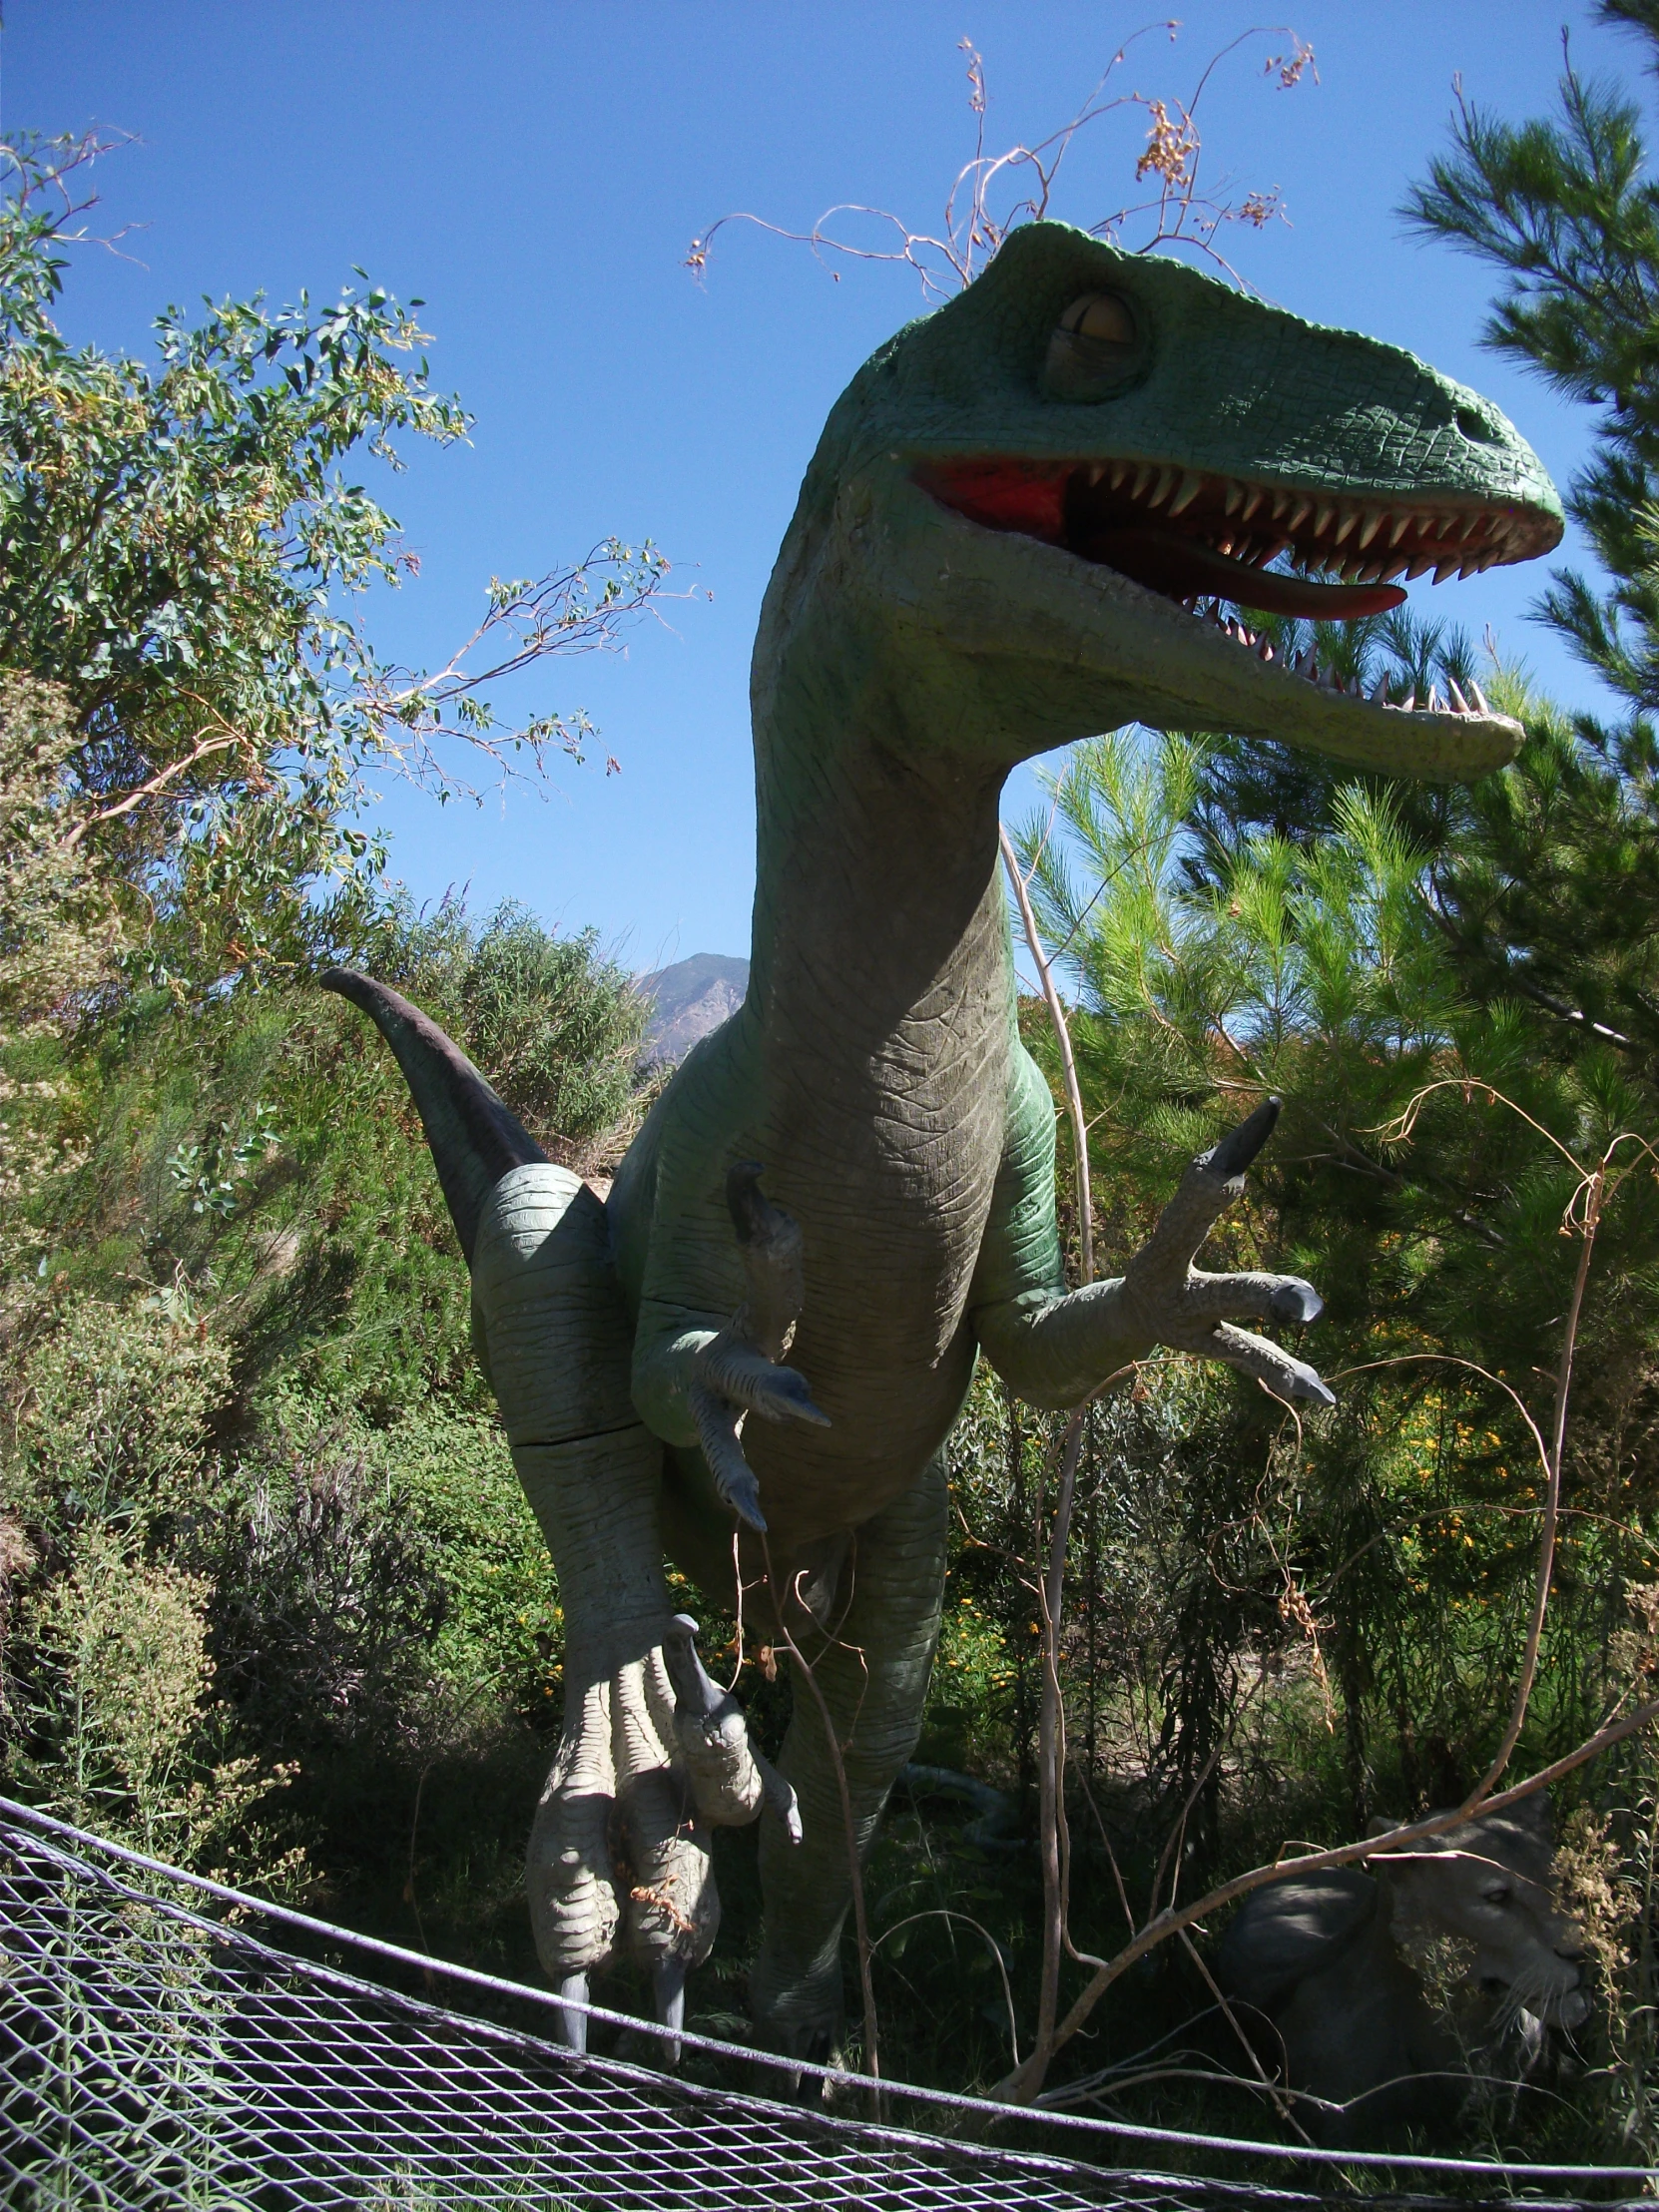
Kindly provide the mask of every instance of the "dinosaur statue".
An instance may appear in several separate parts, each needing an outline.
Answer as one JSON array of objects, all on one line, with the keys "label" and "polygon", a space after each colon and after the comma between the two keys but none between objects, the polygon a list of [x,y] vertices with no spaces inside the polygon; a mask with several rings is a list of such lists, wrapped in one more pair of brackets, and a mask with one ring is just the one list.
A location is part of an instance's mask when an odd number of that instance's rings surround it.
[{"label": "dinosaur statue", "polygon": [[[605,1203],[535,1145],[457,1048],[398,994],[346,970],[323,978],[373,1016],[398,1057],[421,1115],[472,1279],[475,1342],[556,1566],[567,1628],[564,1734],[528,1846],[528,1892],[540,1955],[580,2039],[589,1975],[622,1956],[651,1969],[663,2018],[683,2017],[685,1970],[706,1956],[718,1918],[707,1829],[760,1817],[765,1933],[750,1984],[757,2016],[798,2057],[826,2050],[838,2017],[850,1827],[863,1851],[916,1739],[941,1607],[946,1538],[943,1446],[981,1353],[1014,1391],[1042,1406],[1068,1407],[1158,1344],[1228,1362],[1288,1400],[1332,1402],[1314,1370],[1240,1322],[1308,1323],[1322,1302],[1298,1279],[1197,1273],[1189,1264],[1272,1123],[1272,1102],[1197,1163],[1123,1277],[1067,1293],[1055,1217],[1053,1103],[1017,1034],[1010,935],[998,870],[998,794],[1017,762],[1127,722],[1288,741],[1373,770],[1467,780],[1509,760],[1522,734],[1480,697],[1363,698],[1305,657],[1293,668],[1218,604],[1342,620],[1397,605],[1399,576],[1465,574],[1553,547],[1561,511],[1538,461],[1494,407],[1391,345],[1306,323],[1169,260],[1135,258],[1046,220],[1018,229],[971,287],[879,348],[830,412],[766,596],[752,670],[759,847],[751,984],[743,1008],[688,1056],[645,1122]],[[700,1587],[743,1595],[751,1631],[806,1657],[778,1776],[751,1754],[737,1702],[710,1683],[665,1590],[664,1549]]]},{"label": "dinosaur statue", "polygon": [[[1215,1975],[1270,2073],[1320,2103],[1304,2120],[1324,2144],[1346,2145],[1410,2126],[1435,2127],[1449,2123],[1471,2095],[1471,2054],[1484,2074],[1494,2058],[1531,2072],[1545,2054],[1547,2029],[1576,2030],[1590,2013],[1583,1987],[1584,1932],[1559,1911],[1549,1802],[1541,1793],[1502,1812],[1458,1823],[1401,1857],[1278,1881],[1247,1896],[1215,1952]],[[1412,1957],[1448,1940],[1462,1967],[1450,2020],[1434,2010]],[[1369,1833],[1384,1835],[1393,1824],[1376,1819]]]}]

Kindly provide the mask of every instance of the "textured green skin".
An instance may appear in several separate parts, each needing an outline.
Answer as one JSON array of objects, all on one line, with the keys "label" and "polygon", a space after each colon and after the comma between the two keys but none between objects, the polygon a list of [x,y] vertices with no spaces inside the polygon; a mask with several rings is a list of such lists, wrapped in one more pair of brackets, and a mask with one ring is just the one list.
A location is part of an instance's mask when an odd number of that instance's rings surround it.
[{"label": "textured green skin", "polygon": [[[777,1590],[812,1577],[839,1638],[827,1647],[805,1608],[789,1609],[836,1721],[861,1846],[916,1738],[941,1603],[945,1550],[941,1449],[981,1353],[1019,1395],[1063,1407],[1157,1343],[1216,1354],[1215,1321],[1262,1317],[1273,1278],[1152,1294],[1138,1277],[1066,1295],[1054,1203],[1054,1110],[1044,1078],[1018,1042],[1009,929],[997,871],[999,792],[1010,769],[1036,753],[1125,722],[1283,738],[1359,764],[1441,778],[1476,775],[1510,757],[1521,733],[1501,718],[1403,714],[1329,694],[1254,658],[1168,601],[1036,539],[981,528],[936,504],[910,480],[918,462],[956,457],[1139,458],[1308,490],[1560,510],[1538,462],[1490,405],[1393,347],[1304,323],[1169,262],[1133,259],[1056,224],[1019,230],[972,288],[877,351],[831,412],[768,591],[753,668],[760,849],[751,982],[745,1007],[687,1057],[631,1150],[607,1202],[611,1246],[633,1349],[627,1391],[644,1428],[667,1444],[655,1526],[637,1426],[620,1432],[616,1509],[590,1444],[581,1478],[538,1475],[537,1499],[572,1614],[600,1628],[626,1604],[630,1655],[650,1649],[664,1547],[715,1596],[732,1590],[734,1524],[697,1447],[690,1400],[700,1352],[731,1323],[747,1288],[724,1191],[734,1161],[762,1162],[767,1195],[803,1227],[806,1293],[789,1363],[805,1375],[829,1427],[749,1418],[742,1445],[759,1479]],[[767,1933],[751,1988],[758,2010],[803,2047],[833,2024],[849,1881],[837,1787],[818,1714],[802,1696],[780,1766],[800,1792],[807,1838],[793,1850],[771,1817],[762,1824]],[[1133,294],[1149,338],[1142,380],[1104,403],[1056,402],[1040,383],[1049,336],[1072,298],[1108,286]],[[623,1418],[621,1369],[578,1389],[557,1433],[574,1436]],[[490,1354],[502,1405],[536,1397],[532,1356]],[[563,1937],[542,1949],[559,1972],[582,1960]],[[765,1571],[756,1540],[744,1535],[745,1582]],[[572,1512],[595,1538],[567,1559]],[[558,1825],[556,1771],[542,1825]]]}]

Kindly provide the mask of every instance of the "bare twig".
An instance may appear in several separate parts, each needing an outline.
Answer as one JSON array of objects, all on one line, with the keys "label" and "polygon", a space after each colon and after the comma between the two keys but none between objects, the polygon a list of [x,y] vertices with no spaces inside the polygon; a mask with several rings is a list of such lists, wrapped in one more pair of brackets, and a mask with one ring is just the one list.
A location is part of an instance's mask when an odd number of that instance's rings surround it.
[{"label": "bare twig", "polygon": [[[828,1703],[814,1671],[790,1630],[785,1605],[773,1569],[768,1541],[764,1534],[760,1538],[780,1634],[814,1700],[824,1728],[840,1801],[845,1835],[862,2002],[864,2041],[864,2070],[876,2086],[873,2095],[876,2119],[882,2117],[877,2022],[871,1967],[872,1956],[855,1826],[842,1751]],[[799,1575],[791,1595],[800,1603]]]},{"label": "bare twig", "polygon": [[[1315,69],[1313,51],[1285,26],[1256,26],[1241,33],[1215,52],[1187,101],[1168,101],[1112,86],[1133,45],[1158,31],[1174,39],[1180,25],[1167,19],[1142,26],[1115,52],[1090,94],[1071,120],[1030,146],[1020,142],[993,156],[984,150],[988,98],[981,56],[965,38],[958,45],[967,58],[969,109],[974,119],[974,150],[949,187],[938,232],[914,231],[891,211],[848,202],[830,208],[806,232],[794,231],[744,210],[723,216],[692,241],[684,264],[701,281],[718,232],[731,223],[747,223],[787,242],[807,245],[817,259],[898,264],[914,270],[926,298],[941,298],[970,283],[1015,227],[1048,217],[1060,171],[1078,134],[1113,114],[1136,114],[1147,125],[1133,180],[1138,185],[1154,180],[1150,193],[1088,227],[1092,234],[1115,244],[1129,226],[1147,218],[1139,254],[1175,245],[1193,249],[1242,282],[1215,243],[1224,224],[1239,223],[1258,229],[1284,215],[1276,192],[1252,192],[1236,203],[1200,191],[1199,175],[1202,143],[1195,115],[1211,77],[1222,60],[1254,37],[1288,37],[1291,51],[1270,56],[1265,73],[1278,75],[1280,90],[1290,90]],[[834,232],[837,217],[868,218],[892,236],[891,245],[860,246]]]},{"label": "bare twig", "polygon": [[[1080,2028],[1108,1987],[1151,1948],[1242,1896],[1293,1871],[1301,1875],[1398,1852],[1480,1815],[1489,1815],[1534,1794],[1659,1718],[1659,1698],[1607,1723],[1566,1755],[1509,1790],[1496,1789],[1522,1732],[1535,1679],[1554,1563],[1561,1473],[1574,1354],[1596,1234],[1611,1187],[1611,1164],[1622,1148],[1635,1146],[1637,1161],[1654,1156],[1644,1141],[1625,1131],[1612,1138],[1595,1167],[1587,1170],[1520,1107],[1512,1108],[1571,1162],[1580,1179],[1564,1212],[1563,1231],[1578,1236],[1580,1247],[1556,1377],[1549,1443],[1513,1387],[1467,1361],[1436,1355],[1410,1355],[1366,1366],[1398,1365],[1411,1358],[1440,1359],[1481,1374],[1506,1391],[1531,1432],[1546,1478],[1537,1576],[1517,1687],[1499,1748],[1486,1774],[1460,1805],[1378,1838],[1275,1862],[1225,1883],[1185,1908],[1171,1904],[1155,1914],[1109,1961],[1103,1961],[1054,2032],[1048,2049],[1039,2044],[994,2092],[1018,2103],[1031,2102],[1040,2091],[1050,2057]],[[1406,1134],[1429,1090],[1446,1087],[1438,1083],[1417,1094],[1396,1126]],[[1485,1084],[1462,1086],[1513,1107]]]},{"label": "bare twig", "polygon": [[1086,1286],[1095,1280],[1092,1222],[1092,1200],[1086,1120],[1067,1019],[1042,942],[1026,879],[1021,870],[1006,827],[999,827],[1000,849],[1007,875],[1020,913],[1022,926],[1057,1039],[1065,1097],[1072,1127],[1080,1250],[1080,1282]]}]

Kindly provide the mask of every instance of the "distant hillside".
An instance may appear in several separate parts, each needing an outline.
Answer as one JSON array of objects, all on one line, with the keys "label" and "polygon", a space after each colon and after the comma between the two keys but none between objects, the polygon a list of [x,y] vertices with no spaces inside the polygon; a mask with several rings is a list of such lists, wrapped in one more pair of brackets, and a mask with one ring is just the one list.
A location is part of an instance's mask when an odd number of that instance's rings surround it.
[{"label": "distant hillside", "polygon": [[748,986],[749,962],[743,959],[701,953],[639,978],[639,990],[654,1006],[642,1049],[643,1060],[679,1062],[697,1041],[725,1021],[743,1002]]}]

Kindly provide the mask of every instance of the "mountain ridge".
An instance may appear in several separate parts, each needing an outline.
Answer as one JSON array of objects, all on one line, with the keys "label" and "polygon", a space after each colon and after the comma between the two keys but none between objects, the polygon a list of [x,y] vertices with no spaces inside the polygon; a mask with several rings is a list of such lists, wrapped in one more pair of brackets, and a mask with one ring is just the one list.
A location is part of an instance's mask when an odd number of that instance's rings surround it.
[{"label": "mountain ridge", "polygon": [[694,1044],[726,1020],[744,1002],[751,966],[747,959],[699,953],[637,978],[636,988],[652,1004],[652,1014],[641,1049],[642,1063],[678,1063]]}]

